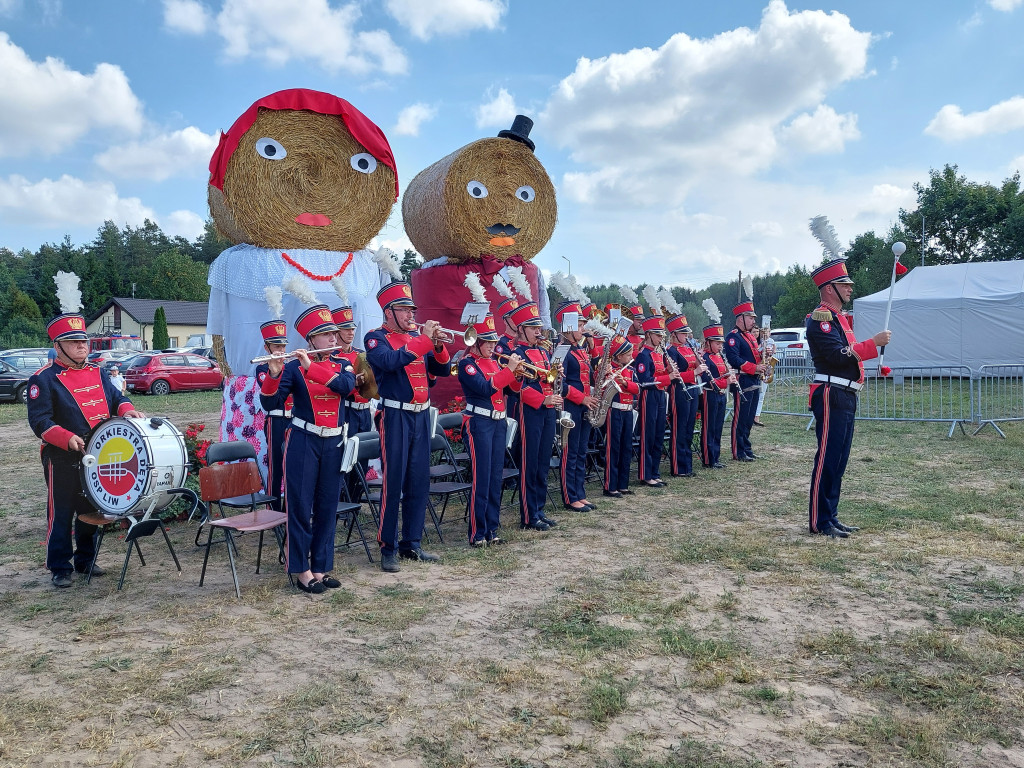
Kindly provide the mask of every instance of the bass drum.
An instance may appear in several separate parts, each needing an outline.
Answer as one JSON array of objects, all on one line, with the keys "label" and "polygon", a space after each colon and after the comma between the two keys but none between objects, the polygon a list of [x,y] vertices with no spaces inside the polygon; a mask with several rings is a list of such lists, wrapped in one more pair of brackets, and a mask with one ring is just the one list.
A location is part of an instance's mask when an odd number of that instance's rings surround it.
[{"label": "bass drum", "polygon": [[86,440],[86,453],[81,463],[82,486],[89,501],[104,515],[121,517],[143,511],[156,496],[154,511],[162,510],[176,498],[167,491],[182,486],[188,473],[187,452],[183,436],[172,423],[157,417],[114,417],[97,426]]}]

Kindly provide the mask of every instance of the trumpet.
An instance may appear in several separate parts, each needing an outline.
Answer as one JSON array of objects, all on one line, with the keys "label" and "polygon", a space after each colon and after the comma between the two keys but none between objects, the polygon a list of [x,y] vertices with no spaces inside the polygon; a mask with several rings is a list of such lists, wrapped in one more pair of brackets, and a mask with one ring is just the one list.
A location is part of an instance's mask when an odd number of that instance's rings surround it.
[{"label": "trumpet", "polygon": [[256,357],[250,360],[250,364],[257,364],[277,360],[287,360],[296,357],[299,351],[305,352],[309,355],[324,353],[341,350],[349,345],[337,345],[335,346],[318,349],[312,349],[294,350],[289,352],[281,353],[269,354]]},{"label": "trumpet", "polygon": [[[553,369],[545,369],[522,360],[521,365],[524,378],[533,379],[542,378],[549,383],[553,383],[555,379],[556,373]],[[497,354],[494,359],[507,364],[510,359],[509,355]]]},{"label": "trumpet", "polygon": [[[456,337],[461,337],[466,346],[472,346],[476,341],[478,334],[474,328],[470,327],[465,330],[465,332],[461,333],[443,327],[439,327],[433,339],[448,343],[453,343]],[[425,324],[418,323],[416,328],[423,328]]]}]

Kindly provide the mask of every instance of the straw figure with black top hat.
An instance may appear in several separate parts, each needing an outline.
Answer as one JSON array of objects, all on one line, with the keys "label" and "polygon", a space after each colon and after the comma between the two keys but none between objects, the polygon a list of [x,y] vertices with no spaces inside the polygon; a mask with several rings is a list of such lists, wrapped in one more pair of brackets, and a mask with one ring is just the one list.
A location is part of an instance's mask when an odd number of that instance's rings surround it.
[{"label": "straw figure with black top hat", "polygon": [[[524,115],[517,115],[510,129],[500,131],[497,137],[478,140],[456,150],[419,173],[410,183],[403,196],[402,211],[405,229],[414,246],[425,262],[410,277],[422,317],[435,320],[450,328],[460,321],[464,294],[463,284],[468,272],[479,272],[494,318],[503,317],[498,307],[504,298],[493,284],[493,276],[499,274],[510,283],[509,267],[521,267],[538,303],[541,318],[549,317],[543,276],[532,261],[552,237],[558,212],[553,184],[535,153],[535,142],[529,137],[534,122]],[[439,383],[433,397],[438,404],[460,393],[454,380]]]}]

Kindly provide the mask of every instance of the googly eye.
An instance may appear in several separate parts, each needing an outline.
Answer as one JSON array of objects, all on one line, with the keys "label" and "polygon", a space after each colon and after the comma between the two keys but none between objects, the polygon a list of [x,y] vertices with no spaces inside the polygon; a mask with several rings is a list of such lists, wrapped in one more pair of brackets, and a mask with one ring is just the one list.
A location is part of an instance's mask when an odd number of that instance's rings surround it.
[{"label": "googly eye", "polygon": [[530,185],[523,185],[518,188],[515,193],[517,198],[525,202],[532,202],[536,196],[535,190]]},{"label": "googly eye", "polygon": [[377,164],[377,160],[373,155],[364,152],[353,155],[350,160],[351,167],[358,172],[366,174],[371,174],[376,170]]},{"label": "googly eye", "polygon": [[257,140],[255,147],[258,154],[262,157],[269,160],[279,160],[283,159],[287,156],[287,152],[284,146],[273,138],[265,137]]},{"label": "googly eye", "polygon": [[488,191],[485,185],[478,181],[473,180],[468,183],[466,189],[471,198],[481,199],[488,196]]}]

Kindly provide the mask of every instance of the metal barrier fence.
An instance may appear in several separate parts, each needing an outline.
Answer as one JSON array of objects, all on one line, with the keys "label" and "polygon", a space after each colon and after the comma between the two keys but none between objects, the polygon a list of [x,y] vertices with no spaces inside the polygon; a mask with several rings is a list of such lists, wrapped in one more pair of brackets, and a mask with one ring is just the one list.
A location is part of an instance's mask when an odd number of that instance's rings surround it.
[{"label": "metal barrier fence", "polygon": [[[973,371],[966,366],[906,367],[894,368],[888,378],[869,374],[860,393],[857,418],[870,420],[931,422],[948,423],[950,437],[958,424],[963,432],[965,423],[976,424],[975,435],[988,424],[1005,437],[997,422],[1024,420],[1024,365],[987,365]],[[814,376],[814,370],[809,358],[786,357],[776,366],[774,380],[767,388],[762,412],[780,415],[809,416],[808,404],[809,388]]]}]

